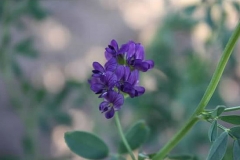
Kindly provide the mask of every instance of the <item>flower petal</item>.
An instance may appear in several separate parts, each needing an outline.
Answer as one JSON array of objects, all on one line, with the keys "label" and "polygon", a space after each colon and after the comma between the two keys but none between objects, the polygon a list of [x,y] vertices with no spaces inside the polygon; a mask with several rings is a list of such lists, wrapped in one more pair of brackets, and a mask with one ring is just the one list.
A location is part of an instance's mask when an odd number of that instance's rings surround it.
[{"label": "flower petal", "polygon": [[103,90],[104,89],[104,85],[100,83],[95,83],[90,85],[92,86],[90,87],[92,91],[96,93],[97,94]]},{"label": "flower petal", "polygon": [[108,109],[109,102],[105,101],[104,101],[100,103],[99,108],[100,111],[103,112],[107,109],[106,108]]},{"label": "flower petal", "polygon": [[116,83],[117,81],[117,77],[113,72],[107,71],[105,75],[105,78],[103,80],[104,84],[106,84],[109,88],[113,87]]},{"label": "flower petal", "polygon": [[119,110],[123,104],[124,102],[124,96],[123,95],[119,93],[117,96],[117,98],[116,96],[113,102],[114,106],[114,109]]},{"label": "flower petal", "polygon": [[129,45],[127,44],[123,44],[119,50],[119,53],[123,53],[122,54],[128,51],[129,47]]},{"label": "flower petal", "polygon": [[106,71],[110,71],[114,72],[116,69],[118,65],[116,58],[112,57],[109,61],[108,59],[108,63],[107,61],[105,65]]},{"label": "flower petal", "polygon": [[135,51],[136,49],[135,58],[138,59],[144,60],[145,57],[144,52],[144,47],[139,43],[140,44],[136,44],[136,48]]},{"label": "flower petal", "polygon": [[121,65],[118,65],[117,69],[116,69],[115,73],[117,77],[117,79],[118,81],[123,78],[125,71],[125,67]]},{"label": "flower petal", "polygon": [[135,91],[135,96],[139,96],[143,94],[144,94],[145,90],[145,88],[141,86],[135,86],[134,88],[136,92]]},{"label": "flower petal", "polygon": [[154,66],[154,61],[152,60],[147,60],[144,62],[148,63],[149,67],[149,69],[152,69]]},{"label": "flower petal", "polygon": [[133,41],[129,41],[128,44],[129,47],[127,53],[126,58],[129,59],[134,56],[135,52],[135,43]]},{"label": "flower petal", "polygon": [[108,119],[112,118],[113,117],[115,112],[113,108],[113,106],[110,110],[105,113],[105,117]]},{"label": "flower petal", "polygon": [[117,41],[113,39],[110,43],[110,45],[114,48],[117,53],[118,50],[118,45]]},{"label": "flower petal", "polygon": [[149,68],[150,67],[148,63],[146,62],[141,61],[143,60],[137,59],[135,60],[134,61],[134,65],[133,63],[134,68],[143,72],[146,72]]},{"label": "flower petal", "polygon": [[127,82],[134,86],[135,85],[138,83],[139,79],[139,71],[137,70],[133,70],[135,71],[132,71],[128,78]]},{"label": "flower petal", "polygon": [[105,54],[105,58],[108,60],[109,60],[113,57],[111,52],[108,51],[109,48],[106,48]]},{"label": "flower petal", "polygon": [[93,67],[96,71],[97,70],[101,72],[105,72],[105,71],[103,67],[100,63],[96,62],[93,62]]}]

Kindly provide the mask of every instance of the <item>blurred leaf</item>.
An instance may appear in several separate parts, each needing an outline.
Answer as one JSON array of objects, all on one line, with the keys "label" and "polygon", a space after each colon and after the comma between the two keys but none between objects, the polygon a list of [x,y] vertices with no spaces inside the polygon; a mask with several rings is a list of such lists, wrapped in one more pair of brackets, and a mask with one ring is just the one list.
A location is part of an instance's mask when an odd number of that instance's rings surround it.
[{"label": "blurred leaf", "polygon": [[176,155],[172,156],[168,156],[169,159],[172,160],[195,160],[199,159],[195,156],[191,155]]},{"label": "blurred leaf", "polygon": [[196,5],[191,5],[189,6],[185,8],[184,8],[183,12],[188,15],[192,15],[194,11],[195,11],[198,6]]},{"label": "blurred leaf", "polygon": [[228,133],[226,132],[222,132],[220,136],[214,141],[211,147],[208,155],[207,160],[222,160],[225,154],[227,147],[228,137]]},{"label": "blurred leaf", "polygon": [[107,157],[109,151],[107,146],[101,139],[94,135],[90,133],[79,131],[74,131],[70,132],[66,132],[64,137],[65,139],[66,144],[67,144],[71,151],[80,156],[85,158],[92,159],[102,159]]},{"label": "blurred leaf", "polygon": [[25,153],[28,154],[32,155],[30,154],[34,153],[35,147],[35,145],[31,138],[29,138],[33,135],[26,134],[23,138],[22,143],[23,148]]},{"label": "blurred leaf", "polygon": [[218,128],[217,123],[218,125],[217,120],[214,120],[211,125],[208,132],[208,135],[210,142],[216,141],[215,140],[218,135]]},{"label": "blurred leaf", "polygon": [[33,40],[32,38],[28,38],[26,39],[21,41],[17,44],[16,45],[14,48],[17,54],[18,54],[29,57],[30,58],[36,58],[38,56],[38,52],[33,48]]},{"label": "blurred leaf", "polygon": [[232,0],[232,4],[234,8],[235,8],[238,13],[240,12],[240,3],[236,1],[237,2],[233,1]]},{"label": "blurred leaf", "polygon": [[211,115],[213,119],[214,118],[215,118],[222,114],[226,107],[222,105],[218,105],[220,106],[217,106],[215,110],[213,111]]},{"label": "blurred leaf", "polygon": [[228,115],[226,116],[220,116],[219,119],[221,119],[221,120],[226,122],[229,123],[237,125],[240,125],[240,116],[238,115]]},{"label": "blurred leaf", "polygon": [[39,102],[43,101],[43,100],[46,96],[47,95],[47,91],[43,89],[39,89],[41,90],[36,90],[35,93],[36,93],[35,98],[37,102]]},{"label": "blurred leaf", "polygon": [[44,19],[47,15],[47,13],[40,5],[39,0],[29,0],[28,2],[28,6],[29,12],[33,17],[39,20],[40,20]]},{"label": "blurred leaf", "polygon": [[157,153],[150,153],[152,154],[148,154],[149,158],[153,158],[156,154]]},{"label": "blurred leaf", "polygon": [[146,155],[142,153],[139,153],[138,156],[138,160],[143,160],[148,159],[150,158]]},{"label": "blurred leaf", "polygon": [[71,86],[67,85],[64,86],[64,87],[58,94],[54,95],[53,99],[52,97],[47,107],[48,110],[54,112],[60,108],[61,106],[61,105],[67,97],[72,90]]},{"label": "blurred leaf", "polygon": [[15,58],[13,58],[12,63],[11,62],[13,72],[17,77],[21,77],[23,74],[22,70]]},{"label": "blurred leaf", "polygon": [[21,90],[22,88],[23,93],[25,93],[29,92],[32,88],[31,84],[30,83],[26,81],[22,81],[21,86]]},{"label": "blurred leaf", "polygon": [[[145,122],[146,121],[141,120],[137,122],[126,132],[125,136],[132,150],[134,150],[141,146],[146,140],[149,134],[149,129]],[[119,153],[126,153],[128,152],[122,141],[121,141],[119,145]]]},{"label": "blurred leaf", "polygon": [[17,160],[22,159],[20,157],[12,155],[0,155],[0,159],[3,160]]},{"label": "blurred leaf", "polygon": [[211,6],[208,6],[206,9],[206,21],[209,26],[213,29],[214,28],[214,24],[211,14],[211,8],[212,10]]},{"label": "blurred leaf", "polygon": [[236,126],[238,127],[234,127],[230,129],[229,134],[233,136],[238,139],[240,139],[240,126]]},{"label": "blurred leaf", "polygon": [[62,112],[58,111],[58,112],[54,114],[54,118],[55,120],[58,124],[71,125],[72,123],[72,118],[68,113],[64,112]]},{"label": "blurred leaf", "polygon": [[113,155],[115,156],[111,156],[109,160],[127,160],[123,157],[118,155]]},{"label": "blurred leaf", "polygon": [[233,160],[240,160],[240,139],[234,141],[233,150]]}]

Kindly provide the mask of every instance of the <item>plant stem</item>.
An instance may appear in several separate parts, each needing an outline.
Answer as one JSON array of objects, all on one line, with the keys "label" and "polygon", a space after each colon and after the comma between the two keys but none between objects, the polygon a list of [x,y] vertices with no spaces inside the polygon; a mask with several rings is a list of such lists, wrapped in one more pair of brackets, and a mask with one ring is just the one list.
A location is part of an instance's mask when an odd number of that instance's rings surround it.
[{"label": "plant stem", "polygon": [[167,155],[180,141],[190,130],[198,120],[197,117],[204,109],[208,103],[212,96],[219,82],[225,67],[232,52],[240,34],[240,22],[239,22],[234,32],[230,38],[224,50],[221,58],[215,71],[206,91],[196,109],[192,115],[183,127],[175,135],[163,148],[162,147],[153,158],[153,160],[163,160]]},{"label": "plant stem", "polygon": [[130,155],[132,159],[132,160],[136,160],[133,153],[132,152],[132,151],[126,139],[122,130],[122,129],[119,118],[118,113],[116,112],[114,117],[115,117],[116,124],[118,129],[118,131],[122,140]]},{"label": "plant stem", "polygon": [[224,112],[228,112],[238,110],[240,110],[240,106],[235,106],[237,107],[230,107],[225,109]]}]

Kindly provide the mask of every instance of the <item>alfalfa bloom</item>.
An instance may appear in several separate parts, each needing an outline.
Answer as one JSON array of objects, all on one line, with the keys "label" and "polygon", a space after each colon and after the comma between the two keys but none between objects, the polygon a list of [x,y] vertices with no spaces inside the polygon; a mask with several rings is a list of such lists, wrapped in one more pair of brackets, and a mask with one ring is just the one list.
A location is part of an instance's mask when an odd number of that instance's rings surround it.
[{"label": "alfalfa bloom", "polygon": [[99,110],[103,113],[105,113],[105,116],[108,120],[114,116],[114,113],[120,109],[124,102],[124,95],[128,95],[132,98],[137,97],[145,93],[145,88],[139,85],[139,71],[146,72],[154,67],[154,62],[151,60],[145,60],[144,47],[140,43],[136,43],[132,41],[127,42],[129,43],[123,44],[119,49],[118,43],[113,39],[105,50],[105,56],[107,61],[104,66],[97,62],[93,62],[93,66],[94,70],[92,72],[92,77],[89,81],[91,90],[96,94],[100,94],[99,97],[104,99],[102,103],[99,106]]}]

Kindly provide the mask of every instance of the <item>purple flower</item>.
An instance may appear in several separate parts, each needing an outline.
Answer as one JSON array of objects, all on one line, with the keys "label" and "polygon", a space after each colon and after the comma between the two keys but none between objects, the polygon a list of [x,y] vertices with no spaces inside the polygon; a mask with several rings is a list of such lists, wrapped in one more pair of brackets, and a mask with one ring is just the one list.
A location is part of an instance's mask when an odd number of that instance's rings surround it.
[{"label": "purple flower", "polygon": [[119,60],[124,57],[121,56],[126,53],[124,52],[127,52],[128,48],[128,44],[123,44],[120,48],[119,50],[118,43],[116,42],[117,41],[113,39],[110,43],[106,49],[105,47],[105,56],[107,60],[110,60],[111,58],[115,58]]},{"label": "purple flower", "polygon": [[105,117],[108,119],[112,118],[114,115],[115,111],[119,110],[123,104],[124,103],[124,99],[123,95],[118,93],[114,91],[109,91],[104,98],[106,99],[99,105],[99,110],[103,113],[105,113]]},{"label": "purple flower", "polygon": [[91,90],[96,94],[100,94],[98,98],[104,98],[104,100],[99,106],[99,110],[103,113],[105,113],[105,118],[109,119],[113,117],[115,112],[120,109],[124,102],[124,98],[123,94],[128,94],[132,98],[142,95],[145,91],[145,87],[139,86],[139,71],[145,72],[154,67],[154,62],[151,60],[145,60],[144,47],[140,43],[136,43],[132,41],[122,45],[120,48],[116,40],[112,40],[108,46],[105,50],[105,56],[107,60],[103,67],[99,62],[93,62],[92,78],[88,81],[90,85]]},{"label": "purple flower", "polygon": [[102,97],[110,90],[112,90],[115,85],[116,81],[117,83],[117,78],[115,74],[113,72],[107,71],[106,73],[98,77],[94,77],[94,76],[87,82],[89,82],[91,86],[90,87],[93,92],[95,92],[95,94],[100,94],[99,98],[100,97]]},{"label": "purple flower", "polygon": [[123,92],[128,93],[131,98],[139,96],[145,93],[145,88],[141,86],[139,86],[139,71],[137,70],[131,71],[129,67],[119,67],[116,72],[117,77],[118,81],[116,85],[117,85],[118,89],[122,91]]},{"label": "purple flower", "polygon": [[132,41],[128,42],[129,47],[127,52],[126,55],[126,59],[127,63],[132,70],[135,69],[145,72],[154,67],[154,62],[151,60],[144,60],[145,58],[144,52],[144,48],[140,43],[136,43]]},{"label": "purple flower", "polygon": [[92,76],[95,77],[100,77],[100,76],[105,74],[105,70],[101,64],[97,62],[93,62],[93,66],[94,70],[92,70],[92,74],[93,72]]}]

